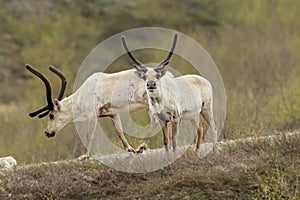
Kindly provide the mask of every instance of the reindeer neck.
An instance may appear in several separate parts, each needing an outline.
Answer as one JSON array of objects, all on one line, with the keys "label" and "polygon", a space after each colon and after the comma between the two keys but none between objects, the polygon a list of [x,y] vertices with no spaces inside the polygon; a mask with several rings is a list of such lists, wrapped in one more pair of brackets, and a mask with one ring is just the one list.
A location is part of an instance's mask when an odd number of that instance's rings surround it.
[{"label": "reindeer neck", "polygon": [[161,98],[158,96],[152,96],[148,94],[148,98],[149,108],[152,112],[159,113],[161,112],[163,108],[162,107],[161,102]]},{"label": "reindeer neck", "polygon": [[60,105],[62,110],[61,111],[62,113],[63,111],[67,119],[71,122],[75,121],[74,120],[74,116],[73,109],[74,111],[73,104],[73,100],[72,96],[68,96],[70,97],[67,97],[60,101]]}]

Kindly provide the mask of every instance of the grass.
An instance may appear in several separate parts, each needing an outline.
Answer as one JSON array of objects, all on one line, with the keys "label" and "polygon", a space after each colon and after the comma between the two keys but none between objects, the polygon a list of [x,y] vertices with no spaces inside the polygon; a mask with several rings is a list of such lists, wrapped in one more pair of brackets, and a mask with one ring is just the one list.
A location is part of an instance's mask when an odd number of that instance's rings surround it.
[{"label": "grass", "polygon": [[130,174],[113,170],[93,161],[81,162],[64,162],[57,164],[50,164],[35,165],[25,168],[18,168],[8,173],[0,175],[0,199],[7,199],[100,199],[195,199],[300,199],[299,181],[300,161],[300,137],[296,136],[291,140],[282,139],[274,145],[261,142],[254,145],[238,145],[223,152],[218,155],[210,155],[203,159],[199,159],[193,151],[188,151],[174,163],[165,168],[154,172],[142,174]]}]

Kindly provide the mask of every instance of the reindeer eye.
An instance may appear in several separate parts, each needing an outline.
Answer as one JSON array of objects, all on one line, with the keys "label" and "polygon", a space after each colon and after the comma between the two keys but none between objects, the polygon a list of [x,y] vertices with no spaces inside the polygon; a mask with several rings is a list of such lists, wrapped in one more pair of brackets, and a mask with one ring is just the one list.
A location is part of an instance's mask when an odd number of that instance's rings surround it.
[{"label": "reindeer eye", "polygon": [[49,115],[50,119],[50,120],[54,120],[54,115],[52,114]]}]

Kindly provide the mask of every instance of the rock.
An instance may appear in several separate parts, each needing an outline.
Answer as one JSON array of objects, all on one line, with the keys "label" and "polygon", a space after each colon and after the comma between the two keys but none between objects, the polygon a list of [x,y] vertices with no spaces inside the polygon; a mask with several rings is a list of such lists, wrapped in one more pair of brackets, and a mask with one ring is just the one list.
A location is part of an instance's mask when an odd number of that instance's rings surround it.
[{"label": "rock", "polygon": [[0,160],[0,170],[8,170],[12,169],[16,164],[17,166],[17,162],[12,156],[9,156],[5,157],[1,157]]}]

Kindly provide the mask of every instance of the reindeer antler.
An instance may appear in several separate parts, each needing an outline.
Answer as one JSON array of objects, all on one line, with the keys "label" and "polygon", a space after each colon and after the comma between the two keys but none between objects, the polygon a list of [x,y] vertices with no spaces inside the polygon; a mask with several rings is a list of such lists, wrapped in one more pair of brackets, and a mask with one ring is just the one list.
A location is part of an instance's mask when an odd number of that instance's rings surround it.
[{"label": "reindeer antler", "polygon": [[58,101],[62,100],[62,98],[64,94],[67,82],[66,78],[65,77],[62,73],[62,72],[58,70],[58,69],[53,66],[49,66],[49,70],[56,74],[61,80],[61,87],[58,97],[57,95],[57,100],[60,100]]},{"label": "reindeer antler", "polygon": [[156,67],[154,69],[155,71],[160,70],[166,66],[169,62],[169,61],[173,54],[174,50],[176,46],[177,40],[177,33],[174,33],[172,45],[168,55],[164,60],[160,62],[160,64]]},{"label": "reindeer antler", "polygon": [[[130,51],[126,43],[126,39],[124,35],[122,35],[121,38],[122,43],[124,48],[126,51],[128,55],[135,64],[133,66],[139,71],[146,72],[147,70],[147,69],[144,64],[137,60]],[[176,46],[178,33],[174,33],[174,35],[172,45],[168,55],[164,60],[160,62],[160,64],[156,67],[153,69],[156,71],[162,70],[169,62],[169,61],[173,54],[175,48]]]},{"label": "reindeer antler", "polygon": [[133,66],[139,71],[146,72],[147,70],[147,69],[144,64],[143,64],[135,58],[131,52],[130,51],[126,43],[126,39],[124,35],[122,35],[121,38],[122,43],[124,48],[126,51],[128,55],[135,64]]},{"label": "reindeer antler", "polygon": [[[40,109],[34,112],[29,113],[29,115],[30,117],[34,117],[38,115],[39,118],[42,118],[46,116],[54,109],[54,105],[52,99],[52,93],[51,86],[47,78],[42,74],[33,68],[28,64],[25,65],[25,66],[27,70],[28,70],[43,81],[45,85],[46,89],[46,97],[48,105],[47,105]],[[60,101],[62,99],[66,86],[67,82],[65,76],[56,68],[52,66],[50,66],[49,69],[50,70],[54,73],[62,80],[61,89],[57,98]]]},{"label": "reindeer antler", "polygon": [[39,72],[33,68],[28,64],[25,65],[25,66],[27,70],[28,70],[36,76],[42,80],[45,85],[46,89],[46,97],[48,105],[47,105],[40,109],[34,112],[29,113],[30,117],[34,117],[45,111],[48,111],[39,116],[39,118],[43,117],[45,114],[45,116],[51,111],[54,109],[54,105],[52,101],[52,97],[51,94],[52,94],[51,90],[51,86],[49,82],[46,77]]}]

